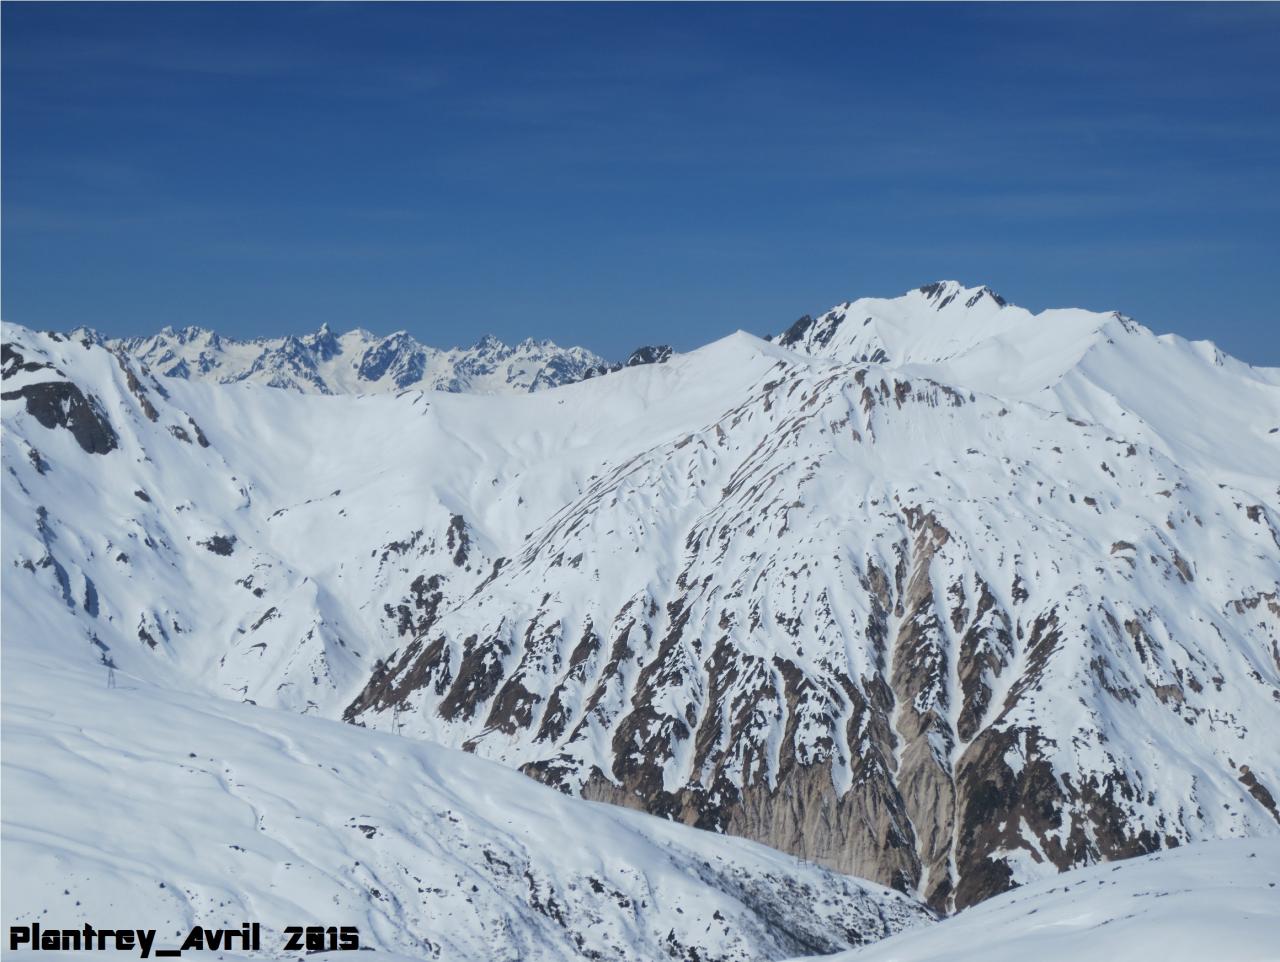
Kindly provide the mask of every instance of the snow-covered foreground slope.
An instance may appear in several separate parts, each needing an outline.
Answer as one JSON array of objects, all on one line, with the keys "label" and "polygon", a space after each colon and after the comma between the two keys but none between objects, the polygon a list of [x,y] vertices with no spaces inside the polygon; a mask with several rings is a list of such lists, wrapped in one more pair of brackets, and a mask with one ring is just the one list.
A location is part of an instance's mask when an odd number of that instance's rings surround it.
[{"label": "snow-covered foreground slope", "polygon": [[3,899],[7,924],[156,926],[159,946],[178,945],[193,925],[236,927],[247,920],[263,923],[263,949],[282,956],[284,925],[357,925],[363,945],[422,959],[463,960],[666,959],[772,959],[862,944],[931,919],[923,906],[895,892],[825,871],[746,840],[721,838],[624,809],[569,798],[507,769],[453,750],[314,718],[170,690],[118,673],[115,688],[106,687],[103,673],[6,637],[3,680]]},{"label": "snow-covered foreground slope", "polygon": [[824,962],[1077,962],[1081,960],[1157,960],[1161,962],[1274,962],[1280,958],[1280,842],[1274,839],[1248,839],[1201,843],[1115,864],[1079,869],[1005,894],[926,929],[914,930],[871,946],[830,957]]},{"label": "snow-covered foreground slope", "polygon": [[943,287],[883,302],[880,346],[834,351],[849,312],[826,343],[770,343],[739,334],[684,356],[517,398],[433,393],[330,397],[160,378],[97,345],[7,327],[4,390],[4,636],[57,640],[104,674],[108,663],[155,684],[349,721],[474,751],[562,788],[747,838],[959,908],[1062,869],[1207,838],[1280,833],[1280,403],[1280,377],[1108,315],[1032,314]]}]

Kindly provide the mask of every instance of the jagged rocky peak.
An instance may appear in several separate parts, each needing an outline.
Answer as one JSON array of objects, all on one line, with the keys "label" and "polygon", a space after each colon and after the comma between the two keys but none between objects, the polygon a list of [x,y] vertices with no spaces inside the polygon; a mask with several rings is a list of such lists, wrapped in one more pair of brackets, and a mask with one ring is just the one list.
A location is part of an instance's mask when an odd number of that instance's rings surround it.
[{"label": "jagged rocky peak", "polygon": [[624,367],[632,367],[649,364],[664,363],[672,357],[673,351],[669,345],[654,345],[641,347],[632,352],[624,363]]},{"label": "jagged rocky peak", "polygon": [[106,340],[99,332],[91,328],[84,326],[74,328],[68,335],[74,340],[84,343],[99,345],[104,344]]},{"label": "jagged rocky peak", "polygon": [[250,382],[305,393],[333,394],[396,391],[413,388],[464,393],[513,393],[532,392],[584,379],[588,371],[606,362],[580,347],[561,348],[549,340],[527,339],[512,347],[492,335],[485,335],[469,348],[440,349],[425,345],[404,330],[381,337],[359,328],[338,335],[326,322],[316,332],[272,338],[228,339],[202,328],[164,329],[148,338],[104,339],[85,328],[86,336],[143,361],[167,376],[227,383]]},{"label": "jagged rocky peak", "polygon": [[555,342],[549,339],[536,339],[532,337],[526,337],[516,345],[516,350],[526,352],[556,350],[558,347]]},{"label": "jagged rocky peak", "polygon": [[366,349],[357,364],[356,373],[360,380],[367,382],[376,382],[388,377],[397,389],[402,389],[411,386],[421,379],[426,359],[424,350],[407,332],[399,331],[376,342]]},{"label": "jagged rocky peak", "polygon": [[323,360],[329,360],[341,352],[342,348],[338,337],[332,330],[326,321],[317,331],[304,337],[303,341],[307,348]]},{"label": "jagged rocky peak", "polygon": [[[802,343],[807,333],[816,322],[810,314],[804,314],[783,332],[776,336],[777,343],[781,346],[789,348],[794,347]],[[766,340],[774,340],[775,335],[767,335]]]},{"label": "jagged rocky peak", "polygon": [[471,348],[471,351],[480,354],[493,354],[503,352],[508,350],[507,345],[500,339],[492,334],[486,333],[479,338]]},{"label": "jagged rocky peak", "polygon": [[917,289],[936,310],[942,310],[952,303],[963,303],[966,308],[971,308],[985,297],[1000,307],[1008,306],[1006,300],[985,284],[976,288],[967,288],[958,281],[944,280],[925,285]]},{"label": "jagged rocky peak", "polygon": [[207,343],[217,345],[219,338],[216,332],[196,325],[186,325],[178,329],[169,324],[162,328],[157,337],[181,344]]},{"label": "jagged rocky peak", "polygon": [[326,322],[316,331],[273,338],[235,339],[200,327],[167,327],[148,337],[109,339],[86,327],[76,333],[91,343],[101,343],[144,362],[166,376],[226,383],[249,382],[305,393],[335,394],[398,391],[414,388],[452,392],[490,394],[536,392],[638,365],[666,362],[674,353],[668,344],[639,347],[622,362],[609,362],[583,347],[561,347],[551,339],[528,337],[512,345],[487,332],[466,348],[439,349],[422,343],[404,329],[381,337],[358,327],[340,335]]},{"label": "jagged rocky peak", "polygon": [[623,369],[653,364],[665,364],[675,353],[670,345],[659,344],[643,346],[638,348],[631,353],[624,362],[595,365],[585,372],[582,379],[597,377],[617,372]]}]

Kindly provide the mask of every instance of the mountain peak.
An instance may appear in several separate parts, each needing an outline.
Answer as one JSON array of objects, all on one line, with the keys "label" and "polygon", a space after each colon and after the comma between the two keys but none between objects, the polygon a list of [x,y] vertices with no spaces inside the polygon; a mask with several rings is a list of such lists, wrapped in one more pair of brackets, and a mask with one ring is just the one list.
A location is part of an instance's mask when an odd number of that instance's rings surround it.
[{"label": "mountain peak", "polygon": [[843,303],[816,317],[804,315],[777,338],[779,347],[848,363],[874,363],[917,368],[919,372],[951,384],[980,390],[1024,394],[1052,386],[1099,346],[1142,335],[1146,329],[1115,314],[1075,309],[1052,309],[1034,313],[1010,303],[987,285],[967,286],[955,280],[939,280],[891,298],[862,298]]},{"label": "mountain peak", "polygon": [[330,359],[341,352],[341,345],[327,322],[324,322],[317,331],[304,337],[303,341],[310,350],[314,351],[319,359],[324,360]]},{"label": "mountain peak", "polygon": [[907,296],[917,293],[924,295],[925,299],[940,310],[955,302],[962,302],[966,308],[971,308],[986,296],[999,307],[1005,307],[1008,303],[1004,298],[987,285],[981,285],[977,287],[967,287],[960,282],[953,280],[942,280],[918,288],[913,292],[908,292]]}]

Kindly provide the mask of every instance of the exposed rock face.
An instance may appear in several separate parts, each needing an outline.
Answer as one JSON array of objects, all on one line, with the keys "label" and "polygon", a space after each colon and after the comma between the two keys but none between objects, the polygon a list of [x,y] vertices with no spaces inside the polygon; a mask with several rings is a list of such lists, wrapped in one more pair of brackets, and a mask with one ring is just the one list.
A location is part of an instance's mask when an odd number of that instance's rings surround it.
[{"label": "exposed rock face", "polygon": [[673,351],[669,345],[654,345],[639,348],[632,352],[624,363],[623,367],[633,367],[647,364],[664,363],[671,358]]},{"label": "exposed rock face", "polygon": [[228,557],[233,554],[236,542],[235,536],[220,535],[215,535],[204,541],[197,542],[203,547],[217,555]]},{"label": "exposed rock face", "polygon": [[69,430],[79,445],[88,453],[104,454],[115,449],[117,445],[116,435],[96,398],[84,395],[77,386],[68,382],[47,382],[39,384],[29,384],[15,391],[2,394],[5,400],[25,398],[27,411],[46,428],[60,427]]},{"label": "exposed rock face", "polygon": [[41,379],[46,371],[61,378],[61,373],[48,361],[27,361],[14,344],[6,342],[2,347],[3,381],[21,380],[26,383],[0,394],[3,400],[24,400],[26,412],[46,428],[62,428],[69,431],[83,450],[89,453],[104,454],[116,449],[118,439],[99,401],[92,394],[87,395],[75,384],[65,379],[55,380]]},{"label": "exposed rock face", "polygon": [[602,376],[628,368],[652,364],[666,363],[673,356],[673,349],[668,345],[653,345],[636,348],[623,363],[600,364],[593,366],[583,373],[580,379]]}]

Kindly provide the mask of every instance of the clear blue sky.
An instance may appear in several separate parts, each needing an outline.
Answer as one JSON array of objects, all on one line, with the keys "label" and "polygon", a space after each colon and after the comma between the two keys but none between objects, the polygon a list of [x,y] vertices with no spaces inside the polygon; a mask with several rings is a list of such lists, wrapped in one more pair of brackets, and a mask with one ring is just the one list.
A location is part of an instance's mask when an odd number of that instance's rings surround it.
[{"label": "clear blue sky", "polygon": [[639,343],[667,341],[684,350],[739,328],[764,334],[852,296],[893,294],[943,277],[990,285],[1020,305],[1122,309],[1157,330],[1210,338],[1246,361],[1280,366],[1280,5],[649,5],[3,4],[3,318],[50,329],[85,324],[116,334],[194,322],[240,336],[360,325],[382,333],[401,328],[444,347],[481,335],[549,337],[618,357]]}]

